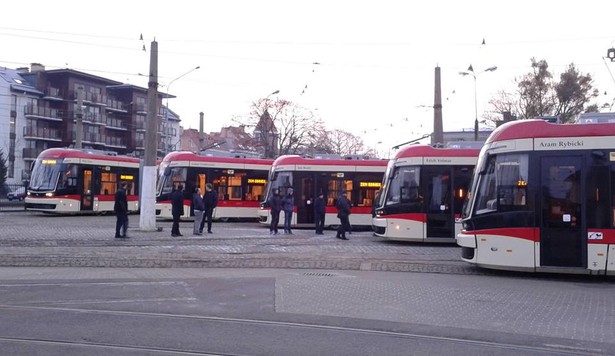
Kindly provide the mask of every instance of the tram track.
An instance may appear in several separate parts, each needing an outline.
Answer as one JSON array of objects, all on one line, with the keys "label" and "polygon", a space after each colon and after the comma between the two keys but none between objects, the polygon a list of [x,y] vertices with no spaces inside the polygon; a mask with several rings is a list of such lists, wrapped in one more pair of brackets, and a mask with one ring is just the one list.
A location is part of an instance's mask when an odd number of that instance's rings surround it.
[{"label": "tram track", "polygon": [[[458,345],[457,347],[468,347],[489,353],[494,351],[533,355],[593,355],[608,354],[607,350],[596,348],[588,348],[547,342],[537,345],[523,345],[511,343],[465,339],[457,337],[435,336],[409,332],[372,329],[314,323],[309,323],[214,316],[193,315],[132,311],[104,310],[82,308],[12,305],[0,305],[0,310],[18,312],[37,313],[60,313],[63,319],[71,314],[75,315],[104,316],[114,318],[126,318],[147,319],[139,322],[160,323],[164,324],[170,320],[188,321],[197,323],[230,324],[239,325],[243,327],[268,328],[274,331],[280,328],[294,331],[298,335],[303,335],[307,330],[328,335],[343,335],[349,338],[354,336],[369,337],[385,342],[396,340],[403,342],[410,342]],[[56,345],[67,347],[95,348],[112,351],[141,351],[157,354],[202,355],[243,355],[246,353],[224,352],[218,352],[214,350],[207,350],[158,346],[135,345],[88,340],[75,340],[45,337],[0,335],[0,343],[11,342],[38,345]]]}]

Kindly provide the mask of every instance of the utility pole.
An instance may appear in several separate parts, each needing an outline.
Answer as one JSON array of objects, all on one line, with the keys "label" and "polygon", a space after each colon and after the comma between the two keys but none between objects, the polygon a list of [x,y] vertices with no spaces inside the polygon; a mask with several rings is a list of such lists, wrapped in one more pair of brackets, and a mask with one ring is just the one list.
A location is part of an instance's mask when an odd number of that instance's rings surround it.
[{"label": "utility pole", "polygon": [[83,125],[82,118],[83,120],[83,93],[84,89],[82,85],[78,85],[76,93],[77,97],[77,105],[75,109],[76,128],[75,129],[75,142],[74,147],[77,149],[82,149]]},{"label": "utility pole", "polygon": [[156,231],[155,201],[156,169],[156,155],[158,143],[157,135],[158,129],[158,45],[156,41],[151,41],[150,66],[147,96],[147,107],[146,126],[145,149],[141,187],[140,194],[141,198],[140,215],[140,229],[143,231]]},{"label": "utility pole", "polygon": [[440,68],[438,65],[435,69],[435,79],[434,102],[434,123],[433,134],[431,140],[432,145],[435,144],[444,144],[443,131],[442,111],[441,90],[441,77]]}]

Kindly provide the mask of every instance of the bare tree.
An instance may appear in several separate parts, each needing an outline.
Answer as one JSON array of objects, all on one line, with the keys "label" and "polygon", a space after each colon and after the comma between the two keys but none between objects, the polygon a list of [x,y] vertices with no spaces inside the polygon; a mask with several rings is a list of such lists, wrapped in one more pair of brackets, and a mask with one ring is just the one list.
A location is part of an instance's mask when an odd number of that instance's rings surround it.
[{"label": "bare tree", "polygon": [[312,140],[313,133],[323,129],[323,125],[321,120],[315,116],[313,112],[290,101],[283,99],[270,100],[268,97],[257,101],[252,104],[251,111],[246,123],[242,123],[238,120],[235,121],[246,126],[251,126],[255,127],[254,134],[258,141],[258,145],[266,157],[272,158],[278,155],[295,154],[302,152],[307,147],[309,147]]}]

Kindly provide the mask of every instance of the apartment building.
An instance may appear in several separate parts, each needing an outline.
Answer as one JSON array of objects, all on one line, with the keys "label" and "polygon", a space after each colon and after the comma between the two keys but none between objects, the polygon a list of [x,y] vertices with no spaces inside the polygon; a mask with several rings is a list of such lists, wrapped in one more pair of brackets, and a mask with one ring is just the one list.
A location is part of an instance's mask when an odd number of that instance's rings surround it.
[{"label": "apartment building", "polygon": [[[18,183],[28,179],[30,163],[35,160],[39,153],[48,148],[59,147],[73,147],[76,140],[76,126],[77,114],[82,117],[82,134],[81,139],[83,148],[115,152],[125,155],[143,156],[145,143],[145,125],[147,114],[147,90],[148,89],[69,69],[46,70],[42,65],[34,63],[29,68],[7,69],[0,69],[0,139],[9,170],[9,183]],[[174,97],[164,93],[159,93],[158,132],[157,156],[163,157],[174,143],[179,140],[179,117],[162,105],[162,99]]]}]

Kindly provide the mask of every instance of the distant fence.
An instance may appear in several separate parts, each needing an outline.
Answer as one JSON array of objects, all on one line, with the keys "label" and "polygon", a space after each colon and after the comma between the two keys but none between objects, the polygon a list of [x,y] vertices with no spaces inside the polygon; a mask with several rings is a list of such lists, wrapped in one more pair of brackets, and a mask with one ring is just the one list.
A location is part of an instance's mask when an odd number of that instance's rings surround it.
[{"label": "distant fence", "polygon": [[27,191],[27,186],[23,184],[5,184],[4,186],[0,186],[0,211],[16,211],[25,210],[25,195]]}]

